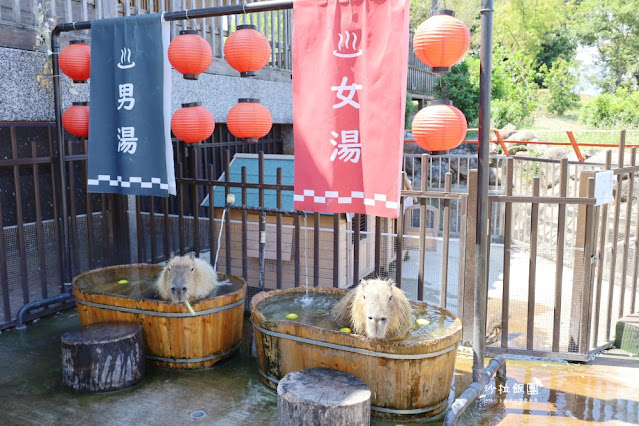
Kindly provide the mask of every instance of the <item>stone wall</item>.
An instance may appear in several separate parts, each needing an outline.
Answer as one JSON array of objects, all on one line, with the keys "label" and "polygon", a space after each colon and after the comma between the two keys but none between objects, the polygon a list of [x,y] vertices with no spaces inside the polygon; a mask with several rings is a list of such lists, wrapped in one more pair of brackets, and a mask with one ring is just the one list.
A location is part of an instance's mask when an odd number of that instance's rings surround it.
[{"label": "stone wall", "polygon": [[[237,102],[238,98],[259,98],[272,114],[274,123],[292,124],[292,86],[291,82],[271,81],[255,78],[244,78],[212,74],[203,74],[198,81],[185,81],[180,74],[172,70],[172,111],[178,109],[181,103],[199,101],[212,112],[217,122],[226,122],[227,113]],[[40,87],[36,79],[45,60],[44,54],[37,54],[32,51],[4,48],[0,48],[0,121],[54,121],[52,84],[49,89]],[[68,77],[62,76],[63,109],[75,101],[89,101],[89,84],[73,85]]]}]

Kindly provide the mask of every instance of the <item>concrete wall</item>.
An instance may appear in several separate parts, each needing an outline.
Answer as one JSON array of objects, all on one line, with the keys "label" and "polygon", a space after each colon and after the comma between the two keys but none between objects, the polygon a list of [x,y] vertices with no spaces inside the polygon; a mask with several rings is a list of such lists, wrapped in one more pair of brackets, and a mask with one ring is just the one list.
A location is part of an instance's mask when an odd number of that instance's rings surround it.
[{"label": "concrete wall", "polygon": [[[259,98],[272,114],[274,123],[292,124],[292,83],[284,81],[270,81],[254,78],[244,78],[212,74],[203,74],[198,81],[184,80],[180,74],[172,70],[172,111],[178,109],[181,103],[199,101],[212,112],[217,122],[226,122],[226,116],[231,107],[237,103],[237,99],[246,97]],[[0,47],[0,121],[50,121],[54,120],[52,84],[48,90],[39,86],[36,77],[40,72],[45,59],[44,55],[28,51]],[[73,85],[68,77],[62,76],[63,109],[75,101],[89,101],[89,84]],[[71,94],[73,88],[78,94]]]}]

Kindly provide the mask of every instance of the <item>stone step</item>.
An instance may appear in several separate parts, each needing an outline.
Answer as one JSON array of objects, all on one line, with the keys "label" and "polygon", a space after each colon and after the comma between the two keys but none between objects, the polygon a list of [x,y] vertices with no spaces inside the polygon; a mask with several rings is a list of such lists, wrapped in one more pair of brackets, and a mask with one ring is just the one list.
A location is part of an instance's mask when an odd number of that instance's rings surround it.
[{"label": "stone step", "polygon": [[635,355],[639,356],[639,313],[634,313],[622,318],[617,322],[616,329],[615,345],[616,347],[631,353]]}]

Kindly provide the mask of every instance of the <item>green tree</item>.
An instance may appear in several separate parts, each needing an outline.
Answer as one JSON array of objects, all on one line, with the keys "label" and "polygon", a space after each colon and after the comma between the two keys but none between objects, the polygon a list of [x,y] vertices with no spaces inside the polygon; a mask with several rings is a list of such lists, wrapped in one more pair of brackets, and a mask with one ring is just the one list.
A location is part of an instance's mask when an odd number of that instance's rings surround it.
[{"label": "green tree", "polygon": [[[522,53],[507,55],[505,49],[501,48],[495,50],[493,65],[491,95],[493,100],[491,117],[494,125],[500,128],[509,123],[520,125],[528,124],[532,113],[537,105],[536,92],[538,87],[534,80],[535,73],[532,58],[528,57]],[[437,90],[437,97],[451,99],[454,105],[462,111],[471,127],[476,127],[478,122],[479,92],[479,59],[475,56],[469,55],[459,64],[453,67],[450,73],[444,75],[442,84]]]},{"label": "green tree", "polygon": [[576,30],[581,42],[585,45],[596,47],[599,54],[599,59],[605,70],[603,77],[595,81],[601,88],[610,93],[615,92],[618,87],[627,86],[635,89],[639,88],[639,62],[636,55],[639,50],[639,0],[608,0],[604,2],[592,0],[585,0],[580,3],[576,16]]},{"label": "green tree", "polygon": [[573,6],[572,1],[558,0],[504,0],[495,3],[494,39],[496,45],[502,45],[513,51],[524,51],[535,57],[542,49],[547,34],[557,33],[563,25],[567,24]]},{"label": "green tree", "polygon": [[578,106],[579,102],[579,96],[573,92],[579,79],[575,72],[575,64],[560,57],[555,60],[550,69],[544,63],[540,68],[540,73],[544,75],[544,82],[550,93],[550,100],[547,108],[552,112],[562,115],[569,109]]},{"label": "green tree", "polygon": [[[438,9],[450,9],[454,11],[457,18],[463,21],[469,29],[471,36],[471,50],[477,50],[479,45],[479,13],[481,5],[479,0],[438,0]],[[433,0],[412,0],[410,6],[411,10],[410,25],[410,29],[417,29],[419,25],[431,16]]]}]

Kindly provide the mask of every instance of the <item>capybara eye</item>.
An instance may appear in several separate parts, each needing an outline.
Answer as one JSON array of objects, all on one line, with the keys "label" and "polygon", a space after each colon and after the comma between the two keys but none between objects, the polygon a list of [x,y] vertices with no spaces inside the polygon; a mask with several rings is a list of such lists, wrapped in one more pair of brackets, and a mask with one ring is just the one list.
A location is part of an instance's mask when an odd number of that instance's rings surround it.
[{"label": "capybara eye", "polygon": [[192,267],[191,270],[192,272],[194,269],[194,267]]},{"label": "capybara eye", "polygon": [[176,290],[173,286],[171,289],[172,294],[173,292],[174,294]]},{"label": "capybara eye", "polygon": [[370,316],[367,318],[370,320],[374,319]]},{"label": "capybara eye", "polygon": [[365,299],[365,297],[366,296],[362,295],[362,298]]},{"label": "capybara eye", "polygon": [[393,295],[389,296],[389,300],[392,300],[393,297],[391,296]]},{"label": "capybara eye", "polygon": [[188,289],[185,287],[183,287],[182,290],[184,292]]},{"label": "capybara eye", "polygon": [[170,268],[168,267],[167,266],[167,271],[171,272],[170,271]]}]

